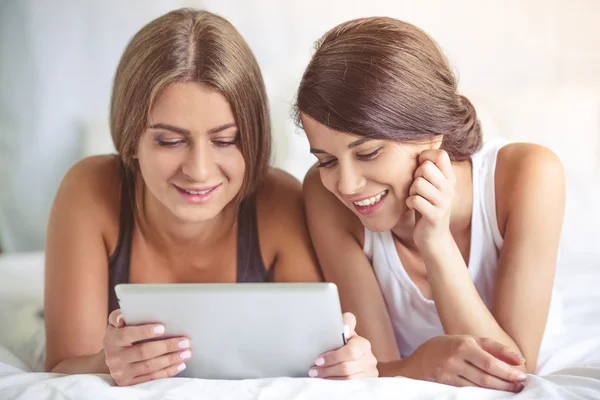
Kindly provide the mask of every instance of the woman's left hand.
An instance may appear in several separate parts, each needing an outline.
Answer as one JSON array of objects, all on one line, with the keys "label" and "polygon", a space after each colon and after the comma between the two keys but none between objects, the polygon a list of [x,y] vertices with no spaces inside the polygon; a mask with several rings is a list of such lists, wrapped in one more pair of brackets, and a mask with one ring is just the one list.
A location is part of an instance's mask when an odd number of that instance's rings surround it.
[{"label": "woman's left hand", "polygon": [[421,252],[425,252],[430,248],[450,236],[450,217],[456,182],[454,171],[448,154],[444,150],[432,149],[423,151],[419,157],[419,165],[414,174],[414,180],[409,190],[409,196],[406,201],[407,206],[417,213],[413,235],[414,242]]},{"label": "woman's left hand", "polygon": [[336,380],[346,380],[364,378],[378,377],[377,361],[371,350],[371,343],[366,339],[357,335],[355,331],[356,323],[356,319],[354,315],[350,313],[343,313],[344,329],[344,334],[346,338],[347,344],[339,349],[334,351],[328,352],[319,357],[315,362],[315,366],[309,370],[309,376],[314,377]]}]

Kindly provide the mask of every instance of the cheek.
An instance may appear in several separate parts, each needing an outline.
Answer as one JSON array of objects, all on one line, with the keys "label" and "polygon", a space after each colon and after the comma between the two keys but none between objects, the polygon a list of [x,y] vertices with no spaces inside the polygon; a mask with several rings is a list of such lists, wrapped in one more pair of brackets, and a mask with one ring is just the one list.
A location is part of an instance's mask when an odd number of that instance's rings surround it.
[{"label": "cheek", "polygon": [[320,168],[319,171],[321,181],[324,187],[329,191],[335,194],[336,193],[335,182],[336,182],[335,177],[335,173],[332,171],[325,168]]},{"label": "cheek", "polygon": [[413,176],[417,166],[417,161],[412,159],[393,157],[395,158],[390,158],[380,163],[375,170],[371,171],[372,173],[370,177],[375,180],[379,179],[380,182],[385,183],[392,187],[396,198],[403,199],[407,199],[410,187],[414,181]]},{"label": "cheek", "polygon": [[[157,186],[162,181],[168,180],[176,174],[181,165],[182,153],[176,150],[163,151],[145,146],[140,146],[138,150],[138,161],[144,181],[150,186]],[[156,185],[152,183],[156,181]]]},{"label": "cheek", "polygon": [[236,149],[232,149],[227,151],[223,152],[218,156],[217,161],[223,173],[227,176],[229,180],[234,181],[242,181],[244,177],[246,167],[246,163],[242,154],[240,150]]}]

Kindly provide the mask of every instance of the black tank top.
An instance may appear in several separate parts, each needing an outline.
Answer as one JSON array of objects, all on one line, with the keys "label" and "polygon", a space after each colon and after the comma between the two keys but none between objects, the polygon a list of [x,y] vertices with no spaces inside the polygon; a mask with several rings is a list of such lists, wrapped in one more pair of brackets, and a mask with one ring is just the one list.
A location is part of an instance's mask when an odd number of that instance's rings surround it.
[{"label": "black tank top", "polygon": [[[118,283],[129,283],[130,260],[134,226],[135,182],[133,172],[121,164],[121,191],[119,233],[116,249],[109,259],[109,313],[119,307],[114,288]],[[265,267],[261,254],[258,235],[255,196],[252,195],[241,202],[238,214],[237,268],[237,282],[241,283],[256,282],[266,282],[271,280],[271,276]]]}]

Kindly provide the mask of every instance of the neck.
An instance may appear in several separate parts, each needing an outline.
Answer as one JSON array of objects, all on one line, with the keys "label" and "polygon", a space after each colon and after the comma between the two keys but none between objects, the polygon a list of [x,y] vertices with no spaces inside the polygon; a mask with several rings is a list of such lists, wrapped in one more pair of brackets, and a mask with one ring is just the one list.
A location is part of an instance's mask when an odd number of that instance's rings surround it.
[{"label": "neck", "polygon": [[[473,198],[472,165],[470,161],[453,162],[452,164],[456,179],[455,194],[453,200],[450,221],[450,229],[452,233],[461,232],[470,227],[471,222]],[[415,224],[415,212],[411,210],[407,210],[401,217],[398,223],[392,230],[393,234],[406,246],[416,248],[413,239],[413,232]]]},{"label": "neck", "polygon": [[236,212],[233,204],[226,206],[224,210],[211,220],[195,222],[182,221],[174,215],[150,193],[143,184],[138,191],[139,206],[138,221],[140,221],[140,227],[146,240],[155,248],[162,249],[167,255],[170,251],[183,252],[187,248],[212,248],[222,241],[236,225]]}]

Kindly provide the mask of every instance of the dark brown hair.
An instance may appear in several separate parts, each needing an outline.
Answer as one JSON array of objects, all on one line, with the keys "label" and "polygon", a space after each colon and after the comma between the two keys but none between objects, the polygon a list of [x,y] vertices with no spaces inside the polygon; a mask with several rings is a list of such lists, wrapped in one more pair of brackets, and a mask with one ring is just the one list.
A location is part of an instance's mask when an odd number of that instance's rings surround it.
[{"label": "dark brown hair", "polygon": [[246,165],[244,180],[239,196],[242,198],[253,192],[266,176],[269,162],[271,141],[270,122],[265,87],[257,61],[244,39],[228,21],[210,12],[187,9],[180,9],[168,13],[148,23],[134,36],[123,54],[115,76],[110,109],[110,127],[114,145],[125,165],[134,170],[136,164],[133,158],[141,136],[148,124],[150,111],[164,87],[175,82],[194,82],[201,83],[223,94],[230,104],[239,130],[241,151]]},{"label": "dark brown hair", "polygon": [[442,51],[426,33],[411,24],[391,18],[374,17],[354,20],[340,24],[325,34],[317,43],[317,49],[304,74],[297,94],[296,121],[301,126],[300,113],[305,114],[320,123],[337,131],[375,138],[404,142],[426,142],[439,135],[443,135],[442,148],[446,150],[452,160],[459,161],[467,159],[482,146],[481,128],[475,110],[467,98],[457,93],[457,81]]}]

